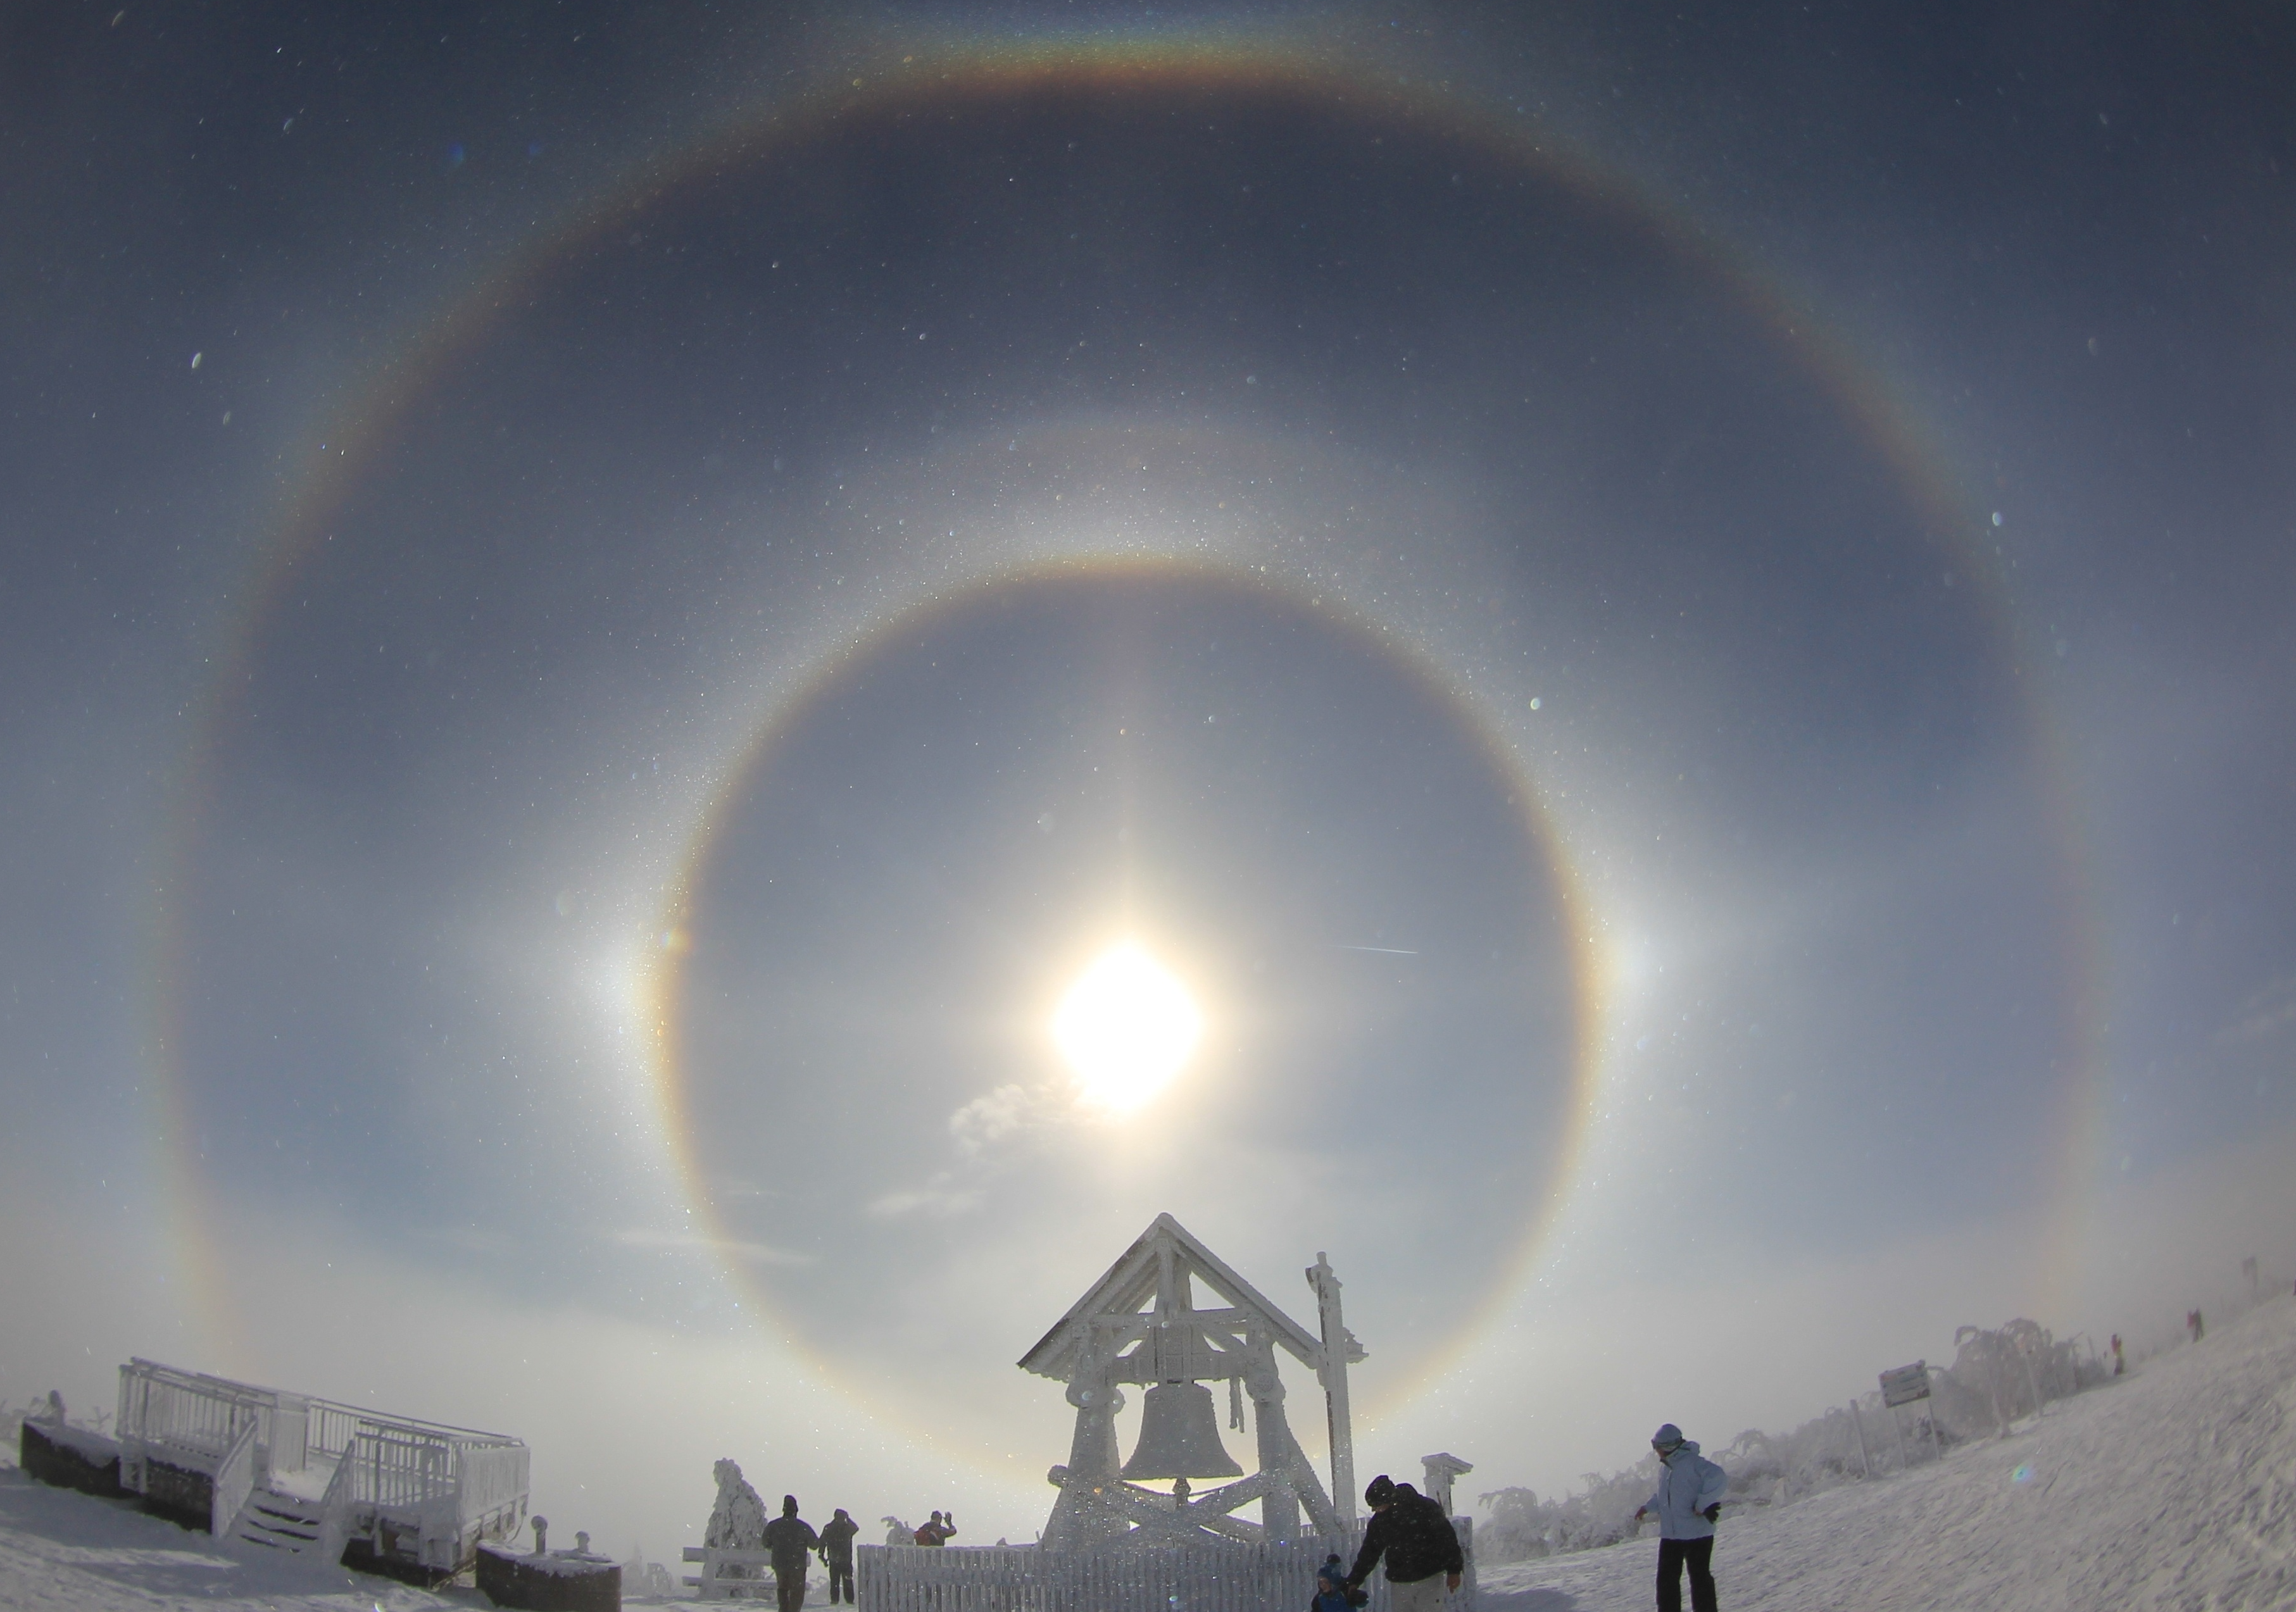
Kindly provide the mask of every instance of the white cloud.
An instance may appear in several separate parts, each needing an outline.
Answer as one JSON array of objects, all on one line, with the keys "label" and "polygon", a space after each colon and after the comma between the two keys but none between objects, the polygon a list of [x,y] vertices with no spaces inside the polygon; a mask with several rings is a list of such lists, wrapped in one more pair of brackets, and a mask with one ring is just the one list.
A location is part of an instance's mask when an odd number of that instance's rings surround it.
[{"label": "white cloud", "polygon": [[866,1205],[869,1215],[884,1220],[918,1215],[935,1219],[946,1219],[973,1211],[983,1203],[983,1192],[978,1188],[956,1188],[949,1173],[942,1172],[929,1179],[921,1188],[894,1191],[879,1197]]}]

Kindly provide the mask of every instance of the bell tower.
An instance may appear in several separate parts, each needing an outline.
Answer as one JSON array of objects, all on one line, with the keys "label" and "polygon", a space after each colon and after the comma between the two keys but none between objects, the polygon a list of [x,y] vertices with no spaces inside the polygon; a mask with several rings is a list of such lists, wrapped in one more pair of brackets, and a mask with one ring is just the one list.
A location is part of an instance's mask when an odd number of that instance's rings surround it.
[{"label": "bell tower", "polygon": [[[1351,1430],[1348,1425],[1346,1368],[1366,1356],[1340,1321],[1338,1283],[1321,1256],[1308,1278],[1319,1302],[1320,1338],[1292,1321],[1168,1215],[1164,1213],[1019,1362],[1021,1368],[1064,1383],[1078,1416],[1069,1462],[1048,1474],[1060,1492],[1041,1542],[1048,1549],[1078,1548],[1119,1538],[1153,1539],[1203,1531],[1241,1540],[1286,1539],[1306,1532],[1337,1537],[1352,1518]],[[1341,1506],[1337,1508],[1288,1427],[1275,1354],[1281,1348],[1315,1372],[1324,1391]],[[1223,1444],[1211,1382],[1227,1382],[1231,1428],[1242,1428],[1244,1399],[1251,1401],[1258,1469],[1247,1477]],[[1131,1458],[1119,1465],[1115,1418],[1127,1384],[1144,1388],[1142,1428]],[[1171,1495],[1140,1487],[1140,1480],[1179,1479]],[[1224,1302],[1218,1308],[1195,1308],[1196,1285]],[[1263,1521],[1255,1524],[1232,1513],[1257,1500]],[[1199,1493],[1188,1487],[1194,1479],[1237,1479]]]}]

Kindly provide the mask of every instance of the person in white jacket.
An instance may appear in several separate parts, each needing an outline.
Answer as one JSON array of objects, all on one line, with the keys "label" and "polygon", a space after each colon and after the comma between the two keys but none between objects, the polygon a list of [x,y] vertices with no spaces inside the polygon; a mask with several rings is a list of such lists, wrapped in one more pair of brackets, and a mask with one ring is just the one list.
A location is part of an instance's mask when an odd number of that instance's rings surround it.
[{"label": "person in white jacket", "polygon": [[1701,1457],[1699,1444],[1685,1439],[1676,1424],[1666,1423],[1654,1433],[1651,1445],[1662,1461],[1657,1491],[1635,1515],[1637,1522],[1654,1512],[1661,1526],[1657,1577],[1657,1603],[1660,1612],[1679,1612],[1682,1570],[1688,1567],[1693,1612],[1718,1612],[1718,1599],[1710,1566],[1715,1528],[1728,1476],[1719,1466]]}]

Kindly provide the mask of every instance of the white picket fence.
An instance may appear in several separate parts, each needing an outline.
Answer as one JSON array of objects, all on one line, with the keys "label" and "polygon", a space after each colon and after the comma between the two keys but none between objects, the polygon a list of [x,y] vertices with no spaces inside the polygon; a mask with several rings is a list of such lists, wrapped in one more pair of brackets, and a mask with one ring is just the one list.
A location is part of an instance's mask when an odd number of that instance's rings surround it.
[{"label": "white picket fence", "polygon": [[[1351,1564],[1358,1541],[1302,1540],[1259,1544],[1209,1539],[1117,1546],[1089,1551],[1046,1551],[1032,1546],[985,1548],[864,1546],[856,1551],[856,1585],[859,1612],[1300,1612],[1313,1598],[1316,1569],[1331,1553]],[[1389,1592],[1383,1574],[1373,1574],[1368,1612],[1389,1612]],[[1472,1606],[1471,1581],[1451,1601],[1456,1612],[1465,1612]]]}]

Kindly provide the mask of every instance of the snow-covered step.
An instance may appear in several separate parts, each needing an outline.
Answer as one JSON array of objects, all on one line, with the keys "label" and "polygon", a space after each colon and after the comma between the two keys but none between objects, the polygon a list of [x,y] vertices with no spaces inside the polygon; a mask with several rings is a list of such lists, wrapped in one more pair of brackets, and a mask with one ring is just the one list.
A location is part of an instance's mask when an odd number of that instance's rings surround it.
[{"label": "snow-covered step", "polygon": [[252,1492],[232,1528],[233,1536],[244,1543],[297,1555],[316,1550],[325,1532],[325,1517],[319,1502],[262,1488]]}]

